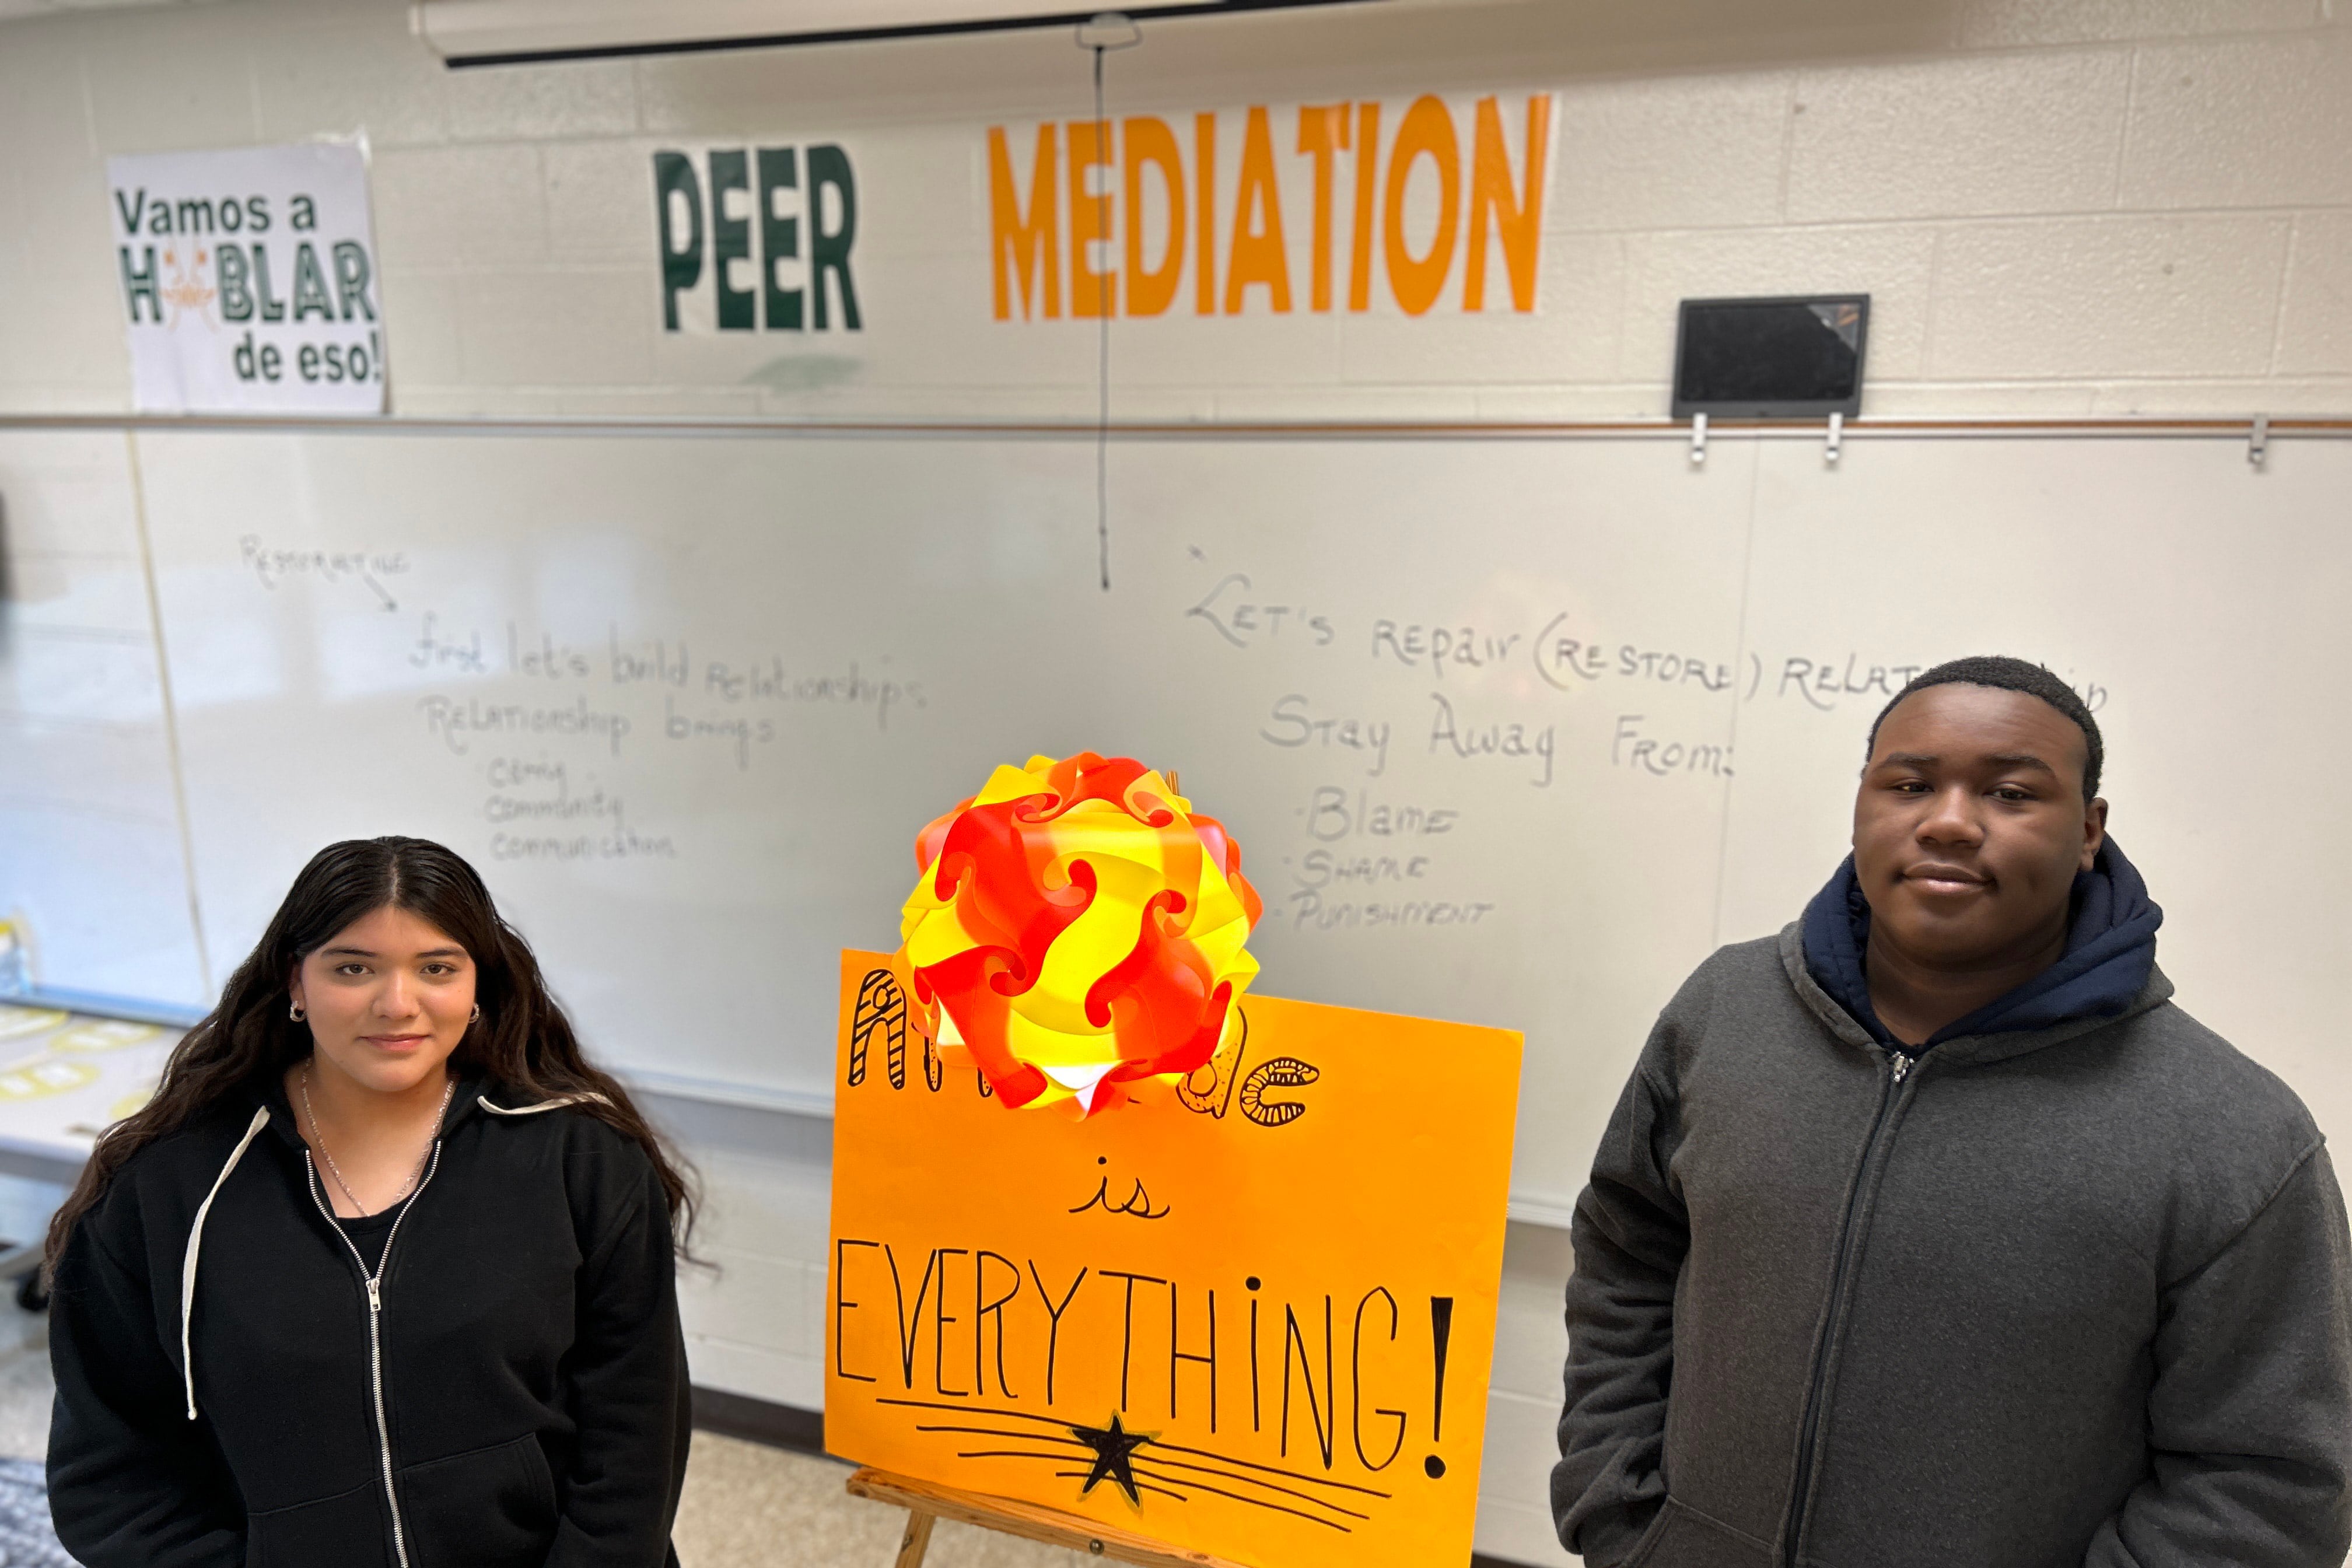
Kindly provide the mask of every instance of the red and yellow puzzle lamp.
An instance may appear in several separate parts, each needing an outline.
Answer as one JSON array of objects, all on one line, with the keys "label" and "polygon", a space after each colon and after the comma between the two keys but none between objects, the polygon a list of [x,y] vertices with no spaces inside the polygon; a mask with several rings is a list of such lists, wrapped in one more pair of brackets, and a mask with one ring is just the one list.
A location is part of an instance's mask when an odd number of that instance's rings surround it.
[{"label": "red and yellow puzzle lamp", "polygon": [[1060,760],[1035,755],[1023,767],[999,766],[981,792],[926,826],[916,842],[921,879],[902,909],[902,944],[892,965],[945,1063],[976,1067],[1005,1106],[1086,1117],[1123,1103],[1160,1099],[1214,1055],[1239,1023],[1234,1003],[1259,969],[1244,946],[1264,904],[1240,870],[1242,853],[1218,820],[1196,814],[1171,780],[1137,761],[1083,752]]}]

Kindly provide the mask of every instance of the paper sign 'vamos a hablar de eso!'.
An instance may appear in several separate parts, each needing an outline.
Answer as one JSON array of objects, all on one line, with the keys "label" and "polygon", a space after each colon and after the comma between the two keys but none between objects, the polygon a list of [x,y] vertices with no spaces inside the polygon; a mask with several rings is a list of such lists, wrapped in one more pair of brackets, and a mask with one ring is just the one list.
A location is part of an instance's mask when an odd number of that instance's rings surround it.
[{"label": "paper sign 'vamos a hablar de eso!'", "polygon": [[152,413],[382,414],[385,407],[384,346],[363,147],[344,142],[276,147],[115,157],[109,160],[109,208],[138,410]]}]

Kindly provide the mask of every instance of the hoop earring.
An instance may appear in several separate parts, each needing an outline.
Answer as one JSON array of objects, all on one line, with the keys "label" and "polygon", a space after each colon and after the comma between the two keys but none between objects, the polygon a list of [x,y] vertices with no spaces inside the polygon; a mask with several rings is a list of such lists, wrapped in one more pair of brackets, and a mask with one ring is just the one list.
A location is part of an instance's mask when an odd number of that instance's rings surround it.
[{"label": "hoop earring", "polygon": [[289,1018],[293,1021],[299,1022],[303,1021],[306,1016],[306,1011],[303,1004],[299,1001],[293,1001],[289,1006]]},{"label": "hoop earring", "polygon": [[469,1023],[480,1023],[482,1016],[482,1013],[479,1005],[476,1004],[472,1009]]}]

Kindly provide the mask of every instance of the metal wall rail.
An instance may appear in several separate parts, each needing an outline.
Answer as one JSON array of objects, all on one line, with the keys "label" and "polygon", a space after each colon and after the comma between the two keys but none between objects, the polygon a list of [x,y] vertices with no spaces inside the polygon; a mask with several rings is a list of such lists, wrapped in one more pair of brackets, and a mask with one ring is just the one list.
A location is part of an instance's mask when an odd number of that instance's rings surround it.
[{"label": "metal wall rail", "polygon": [[[1105,427],[1093,419],[987,421],[512,416],[260,416],[97,414],[0,414],[0,431],[35,430],[158,433],[325,433],[352,435],[684,437],[772,438],[890,438],[1097,440],[1297,440],[1692,439],[1692,423],[1668,420],[1294,420],[1206,421],[1114,420]],[[2352,417],[1860,417],[1842,423],[1843,438],[1910,437],[2210,438],[2220,439],[2352,438]],[[1705,426],[1706,435],[1822,440],[1830,428],[1822,422],[1720,419]]]}]

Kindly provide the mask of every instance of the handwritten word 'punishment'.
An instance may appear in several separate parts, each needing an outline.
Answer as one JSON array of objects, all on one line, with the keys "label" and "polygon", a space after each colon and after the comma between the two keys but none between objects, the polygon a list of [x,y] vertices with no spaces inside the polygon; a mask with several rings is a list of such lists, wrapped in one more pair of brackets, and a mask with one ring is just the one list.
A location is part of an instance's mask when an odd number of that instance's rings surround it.
[{"label": "handwritten word 'punishment'", "polygon": [[1350,930],[1475,925],[1498,907],[1494,902],[1418,900],[1397,901],[1328,901],[1319,890],[1301,889],[1291,894],[1292,910],[1291,930],[1318,931]]},{"label": "handwritten word 'punishment'", "polygon": [[584,697],[562,706],[543,707],[517,703],[499,703],[472,699],[461,700],[436,694],[421,699],[418,705],[430,732],[440,738],[454,754],[466,755],[475,736],[507,738],[527,735],[599,738],[616,757],[633,725],[625,714],[592,706]]}]

